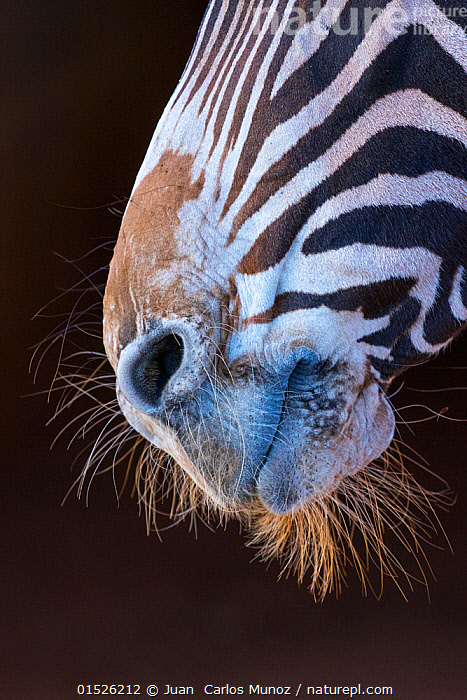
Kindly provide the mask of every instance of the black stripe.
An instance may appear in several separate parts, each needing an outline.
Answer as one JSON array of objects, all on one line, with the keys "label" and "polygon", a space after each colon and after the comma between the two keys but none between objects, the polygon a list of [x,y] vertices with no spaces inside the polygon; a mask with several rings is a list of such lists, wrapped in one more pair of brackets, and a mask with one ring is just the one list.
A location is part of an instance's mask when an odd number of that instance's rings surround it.
[{"label": "black stripe", "polygon": [[[216,19],[224,0],[211,0],[211,2],[206,10],[193,47],[189,58],[187,62],[187,67],[193,56],[197,55],[197,60],[201,60],[202,58],[215,25]],[[173,107],[178,102],[196,69],[197,67],[197,61],[195,61],[189,73],[185,68],[180,80],[182,84],[177,97],[173,104]],[[213,4],[214,6],[209,22],[207,22],[207,18],[209,7]],[[205,23],[206,25],[206,30],[202,41],[200,43],[200,35]]]},{"label": "black stripe", "polygon": [[417,280],[413,278],[404,278],[400,277],[367,284],[354,286],[334,292],[323,294],[317,294],[301,292],[285,292],[278,295],[272,307],[265,312],[256,316],[251,320],[257,323],[267,322],[285,313],[298,310],[317,308],[323,306],[333,310],[342,311],[361,311],[365,319],[375,319],[386,315],[405,298]]},{"label": "black stripe", "polygon": [[378,346],[391,348],[400,337],[409,330],[419,316],[421,305],[419,301],[412,297],[408,297],[401,305],[398,309],[391,314],[388,326],[369,335],[359,338],[357,342],[363,342]]},{"label": "black stripe", "polygon": [[[301,201],[299,210],[305,212],[307,217],[311,216],[318,207],[344,190],[363,185],[381,174],[398,174],[410,177],[417,177],[433,170],[446,172],[454,177],[463,178],[467,173],[467,149],[457,141],[431,132],[427,132],[411,127],[395,127],[379,133],[371,138],[332,175]],[[287,221],[289,210],[284,214],[286,221],[283,228],[289,227]]]},{"label": "black stripe", "polygon": [[[240,13],[237,25],[238,27],[237,31],[233,32],[229,42],[224,49],[220,58],[219,64],[206,90],[198,110],[198,116],[202,112],[208,99],[212,97],[212,105],[215,106],[220,92],[225,82],[225,74],[229,71],[231,63],[236,57],[236,53],[241,45],[244,37],[248,29],[248,22],[242,33],[239,33],[246,14],[248,10],[248,4],[245,3]],[[232,56],[228,64],[227,59],[235,43],[237,43],[237,47]],[[221,74],[223,74],[223,78],[217,86],[214,96],[212,94],[213,89]]]},{"label": "black stripe", "polygon": [[467,5],[465,0],[432,0],[450,20],[459,25],[465,33],[467,30]]},{"label": "black stripe", "polygon": [[[351,15],[356,13],[357,19],[357,33],[339,35],[332,29],[326,38],[322,42],[318,49],[302,67],[295,71],[281,87],[271,103],[271,112],[283,121],[291,118],[300,108],[330,85],[344,68],[355,51],[364,38],[364,11],[373,9],[375,5],[374,0],[354,0],[347,3],[335,25],[343,30],[351,26]],[[380,0],[377,6],[383,8],[388,4],[389,0]],[[300,99],[299,105],[296,98]],[[291,100],[291,94],[295,99]]]},{"label": "black stripe", "polygon": [[[214,59],[218,54],[220,50],[226,34],[235,14],[235,9],[237,4],[237,0],[230,0],[229,5],[217,35],[211,48],[209,56],[205,57],[205,64],[203,67],[189,96],[187,104],[191,102],[193,98],[205,81],[210,70]],[[219,11],[213,13],[212,20],[212,26],[214,26]],[[219,10],[220,8],[222,3],[219,3]]]},{"label": "black stripe", "polygon": [[392,361],[384,360],[371,355],[369,357],[371,364],[380,374],[382,383],[387,383],[410,366],[422,364],[432,358],[431,354],[418,352],[411,342],[408,336],[404,336],[401,345],[401,350],[403,347],[408,354],[394,357]]},{"label": "black stripe", "polygon": [[[224,154],[236,140],[242,124],[244,114],[251,96],[251,92],[258,73],[259,68],[274,37],[268,30],[255,50],[255,56],[248,73],[244,78],[243,86],[235,104],[235,109],[229,131],[229,137],[225,149]],[[213,142],[209,156],[211,156],[216,146],[222,130],[225,126],[226,113],[231,105],[234,93],[245,69],[245,65],[258,41],[258,36],[253,32],[250,37],[225,88],[214,127],[213,134]],[[245,34],[249,32],[250,24],[245,29]],[[283,13],[283,7],[278,12]],[[288,0],[283,0],[284,5]]]},{"label": "black stripe", "polygon": [[418,206],[368,206],[341,215],[310,235],[303,244],[302,252],[308,255],[341,248],[357,243],[369,244],[395,248],[406,248],[420,246],[446,259],[456,261],[458,265],[467,260],[466,232],[467,228],[467,213],[446,202],[430,201]]},{"label": "black stripe", "polygon": [[[252,125],[245,140],[236,169],[232,187],[224,207],[222,217],[227,212],[243,185],[264,141],[280,121],[280,114],[276,114],[271,108],[270,96],[276,76],[294,37],[283,32],[258,97],[252,118]],[[273,39],[273,35],[268,31],[263,38],[244,82],[243,87],[235,108],[229,135],[229,148],[234,146],[238,138],[243,121],[244,114],[248,103],[263,60]],[[279,17],[283,14],[288,0],[284,0],[280,5],[278,11]],[[303,5],[303,0],[296,5]]]},{"label": "black stripe", "polygon": [[380,132],[371,138],[332,175],[321,185],[313,191],[307,199],[306,205],[312,213],[327,200],[345,190],[365,184],[380,174],[397,174],[409,177],[416,177],[431,171],[443,171],[454,177],[463,178],[467,175],[467,149],[456,140],[411,127],[394,127]]},{"label": "black stripe", "polygon": [[[281,40],[263,88],[262,94],[256,106],[249,133],[245,141],[235,174],[234,182],[235,186],[226,203],[223,214],[227,212],[244,183],[256,159],[262,144],[279,124],[289,119],[335,79],[364,37],[363,30],[359,25],[359,33],[340,36],[331,31],[321,44],[317,51],[305,65],[292,74],[272,100],[270,96],[278,73],[294,37],[283,33]],[[351,6],[359,10],[358,18],[363,18],[364,9],[373,7],[372,0],[356,0],[346,5],[341,15],[341,27],[348,25]],[[260,185],[258,191],[260,195],[270,191],[271,184],[275,179],[275,174],[266,187]],[[306,1],[307,16],[309,16],[311,3]],[[381,0],[381,6],[385,6],[389,0]],[[283,170],[291,172],[287,162]],[[282,177],[276,186],[282,185],[284,181]],[[295,158],[293,169],[297,167],[298,163]],[[298,170],[304,165],[302,158]]]},{"label": "black stripe", "polygon": [[[376,58],[363,74],[359,82],[320,126],[307,132],[258,182],[248,202],[244,206],[240,217],[244,219],[258,209],[277,191],[301,170],[320,156],[378,100],[397,91],[407,89],[418,89],[461,114],[467,115],[467,75],[449,54],[445,53],[432,36],[418,36],[408,33],[397,38]],[[238,167],[238,176],[244,180],[254,164],[253,151],[242,154]],[[262,106],[262,121],[275,120],[275,125],[284,122],[286,117],[283,111],[267,110]],[[306,86],[303,86],[299,108],[310,99]],[[258,132],[253,122],[250,139],[258,138]],[[291,92],[288,99],[296,105],[296,93]],[[340,50],[337,43],[335,47],[337,56]],[[260,150],[256,143],[256,151]],[[337,40],[343,37],[333,37]],[[262,126],[259,132],[262,136]]]},{"label": "black stripe", "polygon": [[459,333],[463,325],[452,313],[449,302],[449,297],[452,290],[454,277],[458,269],[458,265],[454,263],[443,263],[441,268],[437,291],[437,296],[435,301],[426,316],[423,331],[424,339],[429,343],[433,345],[444,343]]}]

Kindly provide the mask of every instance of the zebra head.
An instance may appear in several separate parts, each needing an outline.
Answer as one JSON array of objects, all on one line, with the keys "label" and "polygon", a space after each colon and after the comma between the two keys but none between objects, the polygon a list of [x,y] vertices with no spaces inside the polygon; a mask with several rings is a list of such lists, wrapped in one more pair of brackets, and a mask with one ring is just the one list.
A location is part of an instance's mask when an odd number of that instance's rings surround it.
[{"label": "zebra head", "polygon": [[[461,93],[466,88],[466,42],[460,27],[430,0],[426,0],[428,33],[417,35],[412,0],[385,1],[365,29],[363,11],[371,3],[330,0],[318,13],[311,2],[211,0],[186,70],[158,125],[126,210],[110,269],[104,304],[105,350],[116,372],[118,402],[129,423],[151,443],[171,457],[208,501],[227,514],[259,513],[272,530],[323,502],[367,469],[391,444],[395,421],[385,390],[394,375],[440,351],[466,321],[465,223],[466,219],[465,148],[467,132]],[[395,7],[407,13],[402,33],[389,32],[385,23]],[[357,11],[356,32],[337,32],[353,18]],[[290,29],[299,9],[303,20]]]}]

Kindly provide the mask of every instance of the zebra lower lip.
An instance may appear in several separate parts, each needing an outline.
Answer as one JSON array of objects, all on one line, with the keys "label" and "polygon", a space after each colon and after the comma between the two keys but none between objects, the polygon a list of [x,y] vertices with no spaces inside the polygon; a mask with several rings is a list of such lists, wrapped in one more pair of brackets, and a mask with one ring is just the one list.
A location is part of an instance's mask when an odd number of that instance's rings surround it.
[{"label": "zebra lower lip", "polygon": [[290,514],[299,508],[307,498],[312,497],[312,492],[306,494],[294,469],[295,457],[293,447],[282,444],[280,439],[275,437],[264,459],[256,481],[257,495],[264,506],[272,513],[278,515]]}]

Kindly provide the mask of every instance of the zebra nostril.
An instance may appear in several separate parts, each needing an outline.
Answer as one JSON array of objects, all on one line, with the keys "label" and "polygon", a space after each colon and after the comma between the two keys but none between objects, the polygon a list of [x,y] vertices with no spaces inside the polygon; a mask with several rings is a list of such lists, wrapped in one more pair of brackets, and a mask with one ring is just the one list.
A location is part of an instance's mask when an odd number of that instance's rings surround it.
[{"label": "zebra nostril", "polygon": [[153,404],[157,402],[164,388],[180,366],[183,354],[183,343],[180,337],[172,334],[158,341],[144,353],[139,362],[135,365],[133,380],[134,384],[147,402]]},{"label": "zebra nostril", "polygon": [[184,345],[181,336],[170,334],[156,340],[149,338],[145,342],[138,341],[135,347],[127,346],[122,353],[119,365],[118,374],[120,387],[127,398],[138,408],[146,412],[150,412],[156,408],[163,391],[170,379],[176,372],[180,366],[183,358]]}]

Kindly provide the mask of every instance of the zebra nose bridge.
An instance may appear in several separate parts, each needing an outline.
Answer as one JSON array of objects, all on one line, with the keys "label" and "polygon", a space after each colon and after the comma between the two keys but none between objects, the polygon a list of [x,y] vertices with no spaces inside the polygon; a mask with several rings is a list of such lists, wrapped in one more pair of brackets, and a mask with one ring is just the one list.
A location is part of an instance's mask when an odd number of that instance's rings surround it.
[{"label": "zebra nose bridge", "polygon": [[170,381],[177,375],[183,362],[187,346],[187,340],[175,329],[168,328],[156,333],[149,333],[133,341],[122,350],[117,369],[117,378],[119,387],[128,401],[136,408],[147,414],[154,414],[161,406],[163,393]]}]

